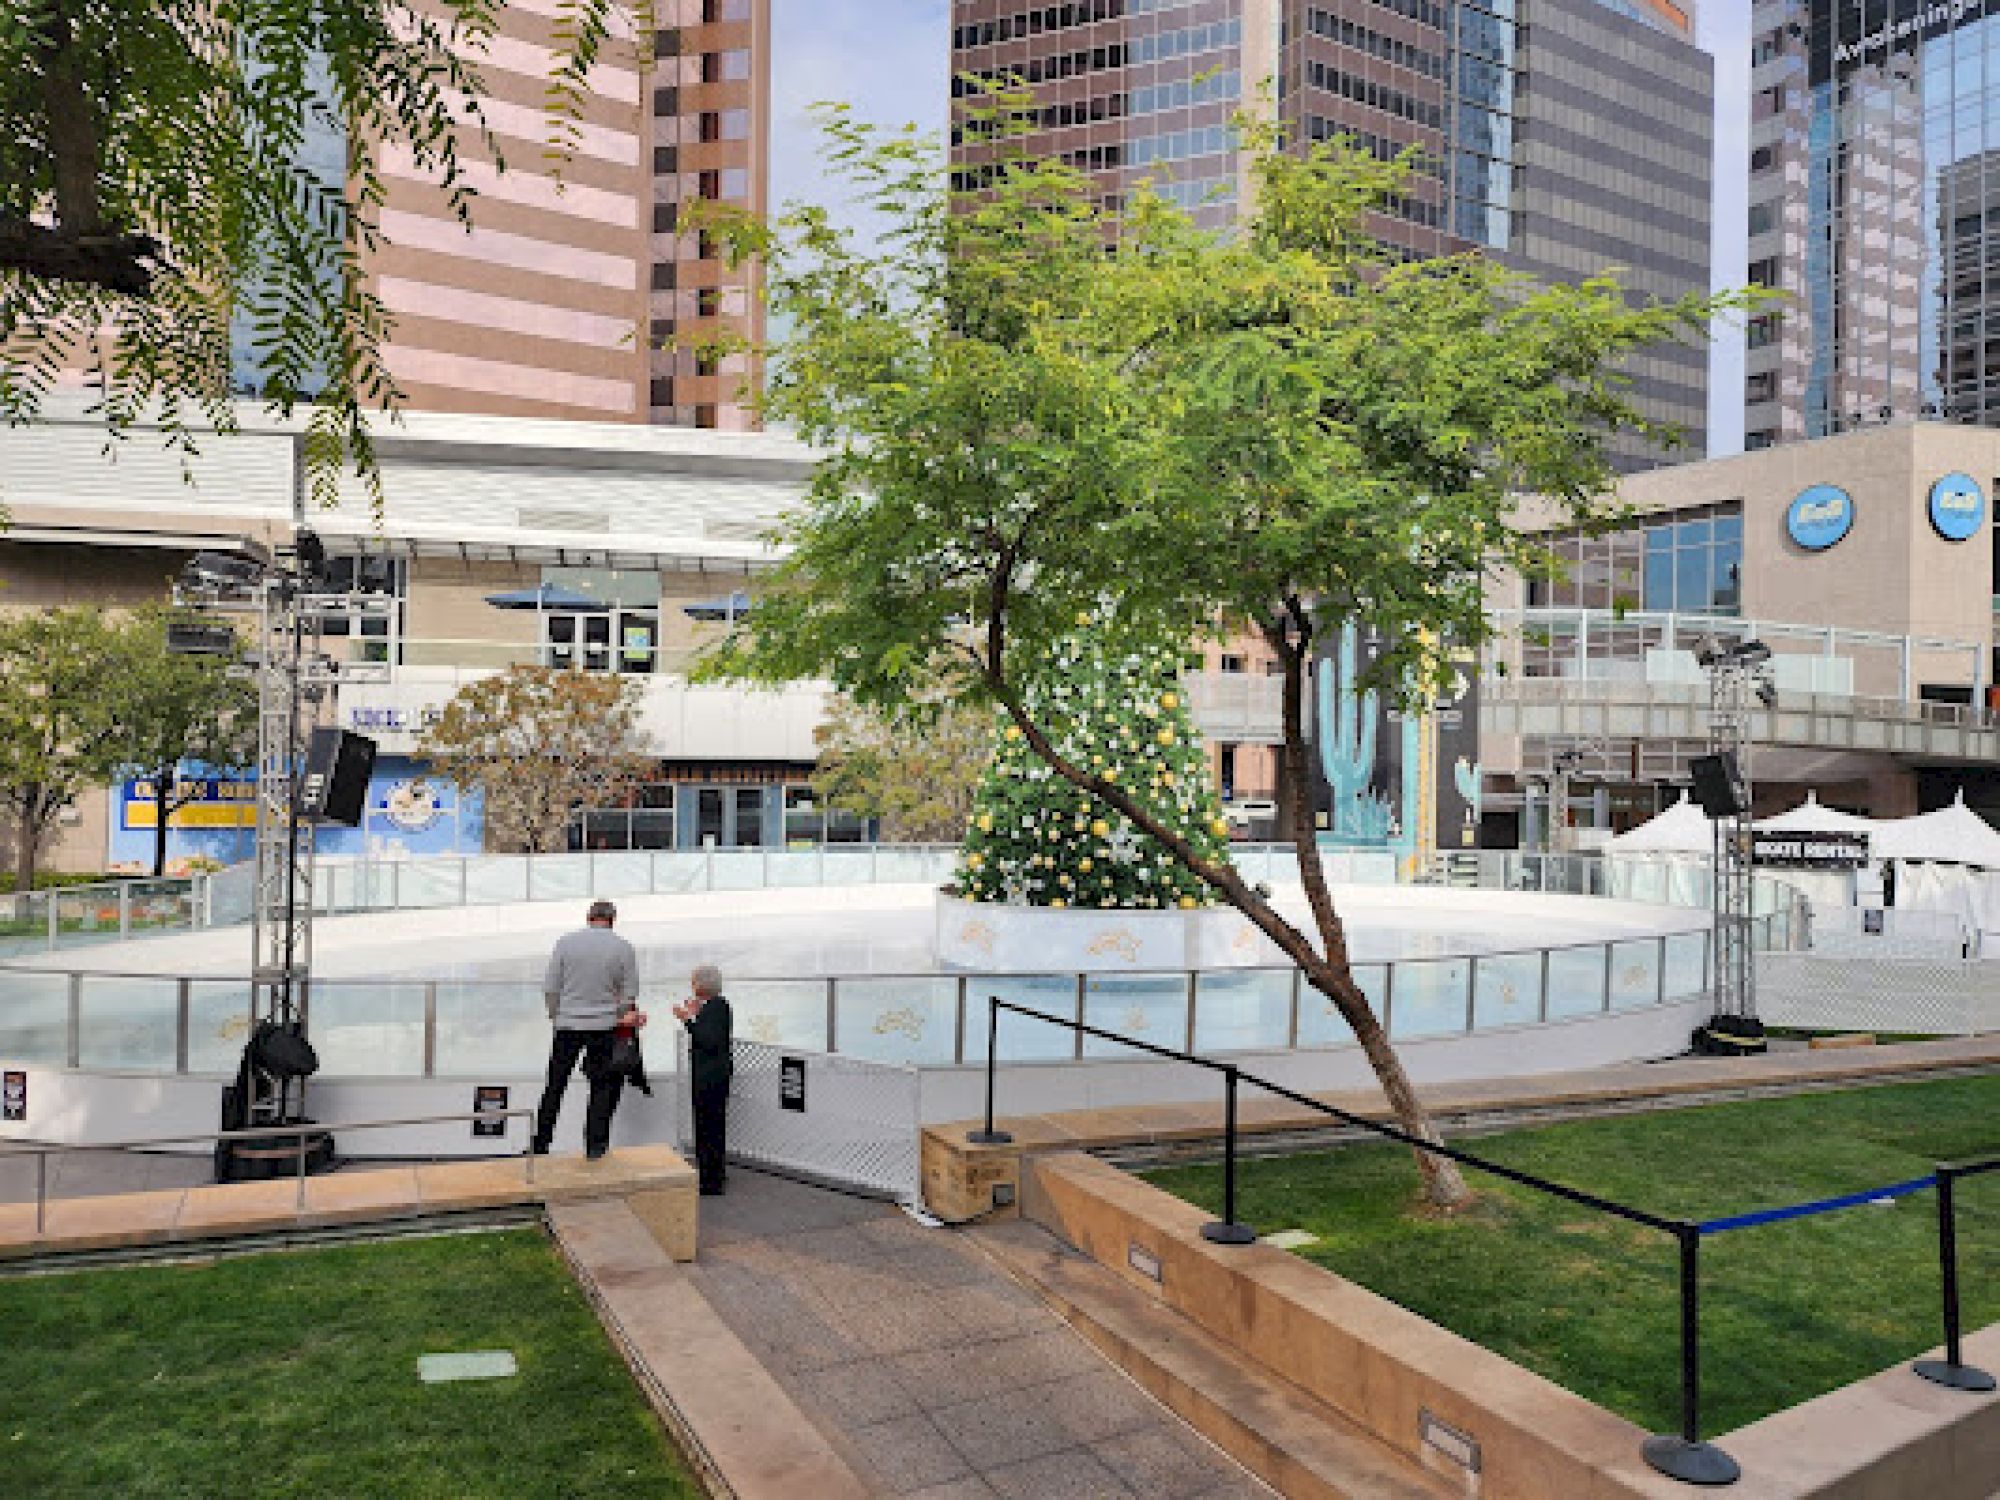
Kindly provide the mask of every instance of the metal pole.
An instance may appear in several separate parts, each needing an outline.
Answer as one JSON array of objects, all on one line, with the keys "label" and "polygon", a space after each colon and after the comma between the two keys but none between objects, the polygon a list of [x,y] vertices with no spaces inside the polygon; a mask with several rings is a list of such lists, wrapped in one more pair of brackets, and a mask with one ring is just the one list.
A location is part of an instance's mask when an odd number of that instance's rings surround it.
[{"label": "metal pole", "polygon": [[1085,1034],[1081,1028],[1086,1023],[1087,989],[1088,979],[1085,971],[1079,971],[1076,976],[1075,985],[1075,1018],[1078,1028],[1074,1034],[1074,1059],[1081,1061],[1084,1055]]},{"label": "metal pole", "polygon": [[837,1050],[837,980],[835,976],[828,975],[826,982],[826,1051],[831,1054]]},{"label": "metal pole", "polygon": [[44,1234],[46,1229],[47,1184],[47,1149],[38,1152],[37,1160],[36,1232],[38,1237]]},{"label": "metal pole", "polygon": [[1741,1477],[1740,1467],[1727,1453],[1700,1438],[1699,1403],[1699,1314],[1698,1291],[1700,1228],[1691,1222],[1675,1226],[1679,1250],[1682,1425],[1680,1434],[1648,1437],[1642,1445],[1642,1455],[1651,1467],[1682,1482],[1707,1486],[1729,1485]]},{"label": "metal pole", "polygon": [[1936,1173],[1939,1227],[1939,1249],[1945,1337],[1944,1360],[1919,1360],[1912,1367],[1915,1373],[1941,1386],[1978,1393],[1996,1389],[1995,1377],[1984,1370],[1962,1364],[1961,1313],[1958,1286],[1953,1183],[1956,1175],[1950,1168],[1941,1166]]},{"label": "metal pole", "polygon": [[1202,1225],[1201,1235],[1205,1240],[1222,1245],[1247,1245],[1257,1241],[1255,1231],[1236,1219],[1236,1174],[1237,1108],[1239,1069],[1232,1064],[1225,1067],[1224,1155],[1224,1192],[1223,1219]]},{"label": "metal pole", "polygon": [[1468,1035],[1476,1030],[1477,1015],[1476,1006],[1476,990],[1478,958],[1475,954],[1467,959],[1465,1030]]},{"label": "metal pole", "polygon": [[999,1011],[998,996],[989,996],[989,1021],[986,1065],[985,1118],[984,1129],[969,1133],[967,1138],[970,1143],[981,1145],[1011,1144],[1013,1138],[1010,1133],[996,1129],[994,1121],[995,1101],[995,1077],[997,1046],[997,1022]]}]

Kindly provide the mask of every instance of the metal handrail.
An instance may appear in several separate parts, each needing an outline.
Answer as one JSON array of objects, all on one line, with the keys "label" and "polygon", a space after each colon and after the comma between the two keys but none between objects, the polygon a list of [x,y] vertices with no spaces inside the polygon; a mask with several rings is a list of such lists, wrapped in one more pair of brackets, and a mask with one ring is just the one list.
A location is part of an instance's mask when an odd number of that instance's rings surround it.
[{"label": "metal handrail", "polygon": [[[15,1156],[36,1156],[37,1162],[36,1235],[46,1232],[47,1160],[50,1154],[75,1151],[135,1151],[164,1146],[325,1134],[379,1128],[391,1128],[536,1117],[535,1107],[523,1107],[481,1110],[455,1114],[343,1123],[335,1126],[321,1122],[188,1133],[112,1142],[92,1142],[71,1144],[9,1141],[0,1142],[0,1160]],[[307,1150],[300,1150],[297,1203],[302,1208],[305,1201]],[[534,1153],[531,1145],[522,1152],[525,1184],[534,1182]]]}]

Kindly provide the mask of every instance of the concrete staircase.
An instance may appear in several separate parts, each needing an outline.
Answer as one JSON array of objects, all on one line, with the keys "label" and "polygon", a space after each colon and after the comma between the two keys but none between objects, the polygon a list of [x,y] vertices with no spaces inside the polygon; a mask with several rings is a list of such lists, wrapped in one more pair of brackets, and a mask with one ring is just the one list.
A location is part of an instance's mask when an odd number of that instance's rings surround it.
[{"label": "concrete staircase", "polygon": [[1121,1283],[1117,1278],[1034,1223],[1015,1221],[973,1229],[972,1237],[991,1257],[1055,1308],[1066,1321],[1157,1399],[1278,1492],[1307,1500],[1443,1500],[1464,1494],[1463,1475],[1454,1483],[1400,1455],[1329,1406],[1265,1370],[1173,1311]]}]

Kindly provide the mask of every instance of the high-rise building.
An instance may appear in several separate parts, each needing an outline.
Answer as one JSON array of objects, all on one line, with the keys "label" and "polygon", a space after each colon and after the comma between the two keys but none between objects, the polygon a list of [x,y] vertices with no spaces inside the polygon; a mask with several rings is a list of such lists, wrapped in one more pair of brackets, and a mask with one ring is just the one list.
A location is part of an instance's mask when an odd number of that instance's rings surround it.
[{"label": "high-rise building", "polygon": [[[1214,225],[1229,222],[1248,197],[1229,123],[1238,110],[1271,111],[1296,144],[1341,136],[1386,160],[1414,145],[1422,156],[1408,191],[1373,222],[1378,238],[1417,258],[1477,248],[1544,278],[1572,280],[1616,267],[1639,295],[1669,297],[1707,290],[1713,65],[1692,42],[1693,14],[1668,0],[1085,0],[1051,7],[1018,0],[954,0],[953,96],[966,97],[969,77],[1018,78],[1034,89],[1039,118],[1028,147],[1091,171],[1114,206],[1143,178]],[[1663,347],[1632,362],[1633,390],[1651,419],[1681,427],[1698,453],[1705,439],[1706,351]],[[1665,456],[1630,441],[1616,451],[1622,468],[1645,467]],[[960,138],[954,159],[976,172],[986,147]]]},{"label": "high-rise building", "polygon": [[653,421],[726,429],[754,426],[753,412],[742,399],[745,383],[757,374],[744,353],[713,354],[677,341],[721,327],[761,342],[765,324],[756,267],[728,267],[710,236],[688,226],[683,219],[694,200],[718,201],[761,214],[767,207],[771,0],[655,0],[659,31],[652,101],[649,301],[650,361],[647,399]]},{"label": "high-rise building", "polygon": [[[469,233],[429,176],[400,145],[378,153],[387,196],[376,217],[382,240],[363,260],[369,283],[394,320],[382,357],[415,411],[741,428],[754,425],[741,396],[749,367],[746,355],[706,355],[685,340],[724,325],[760,339],[763,325],[751,268],[727,268],[707,235],[684,230],[688,202],[704,197],[762,211],[768,131],[769,0],[657,0],[653,63],[646,67],[629,41],[606,48],[590,71],[564,162],[551,160],[548,84],[561,50],[558,0],[517,0],[500,10],[498,32],[469,57],[486,91],[479,109],[493,136],[490,147],[470,129],[461,132],[458,157],[475,196]],[[320,117],[305,145],[303,165],[333,182],[346,170],[341,133]],[[239,321],[233,372],[239,390],[259,388],[261,355],[247,325]]]},{"label": "high-rise building", "polygon": [[2000,245],[2000,22],[1980,6],[1902,0],[1864,5],[1855,0],[1769,0],[1753,9],[1749,279],[1787,292],[1786,303],[1750,324],[1746,362],[1746,445],[1755,448],[1880,424],[1928,418],[1986,423],[2000,422],[2000,303],[1989,293],[1989,267]]}]

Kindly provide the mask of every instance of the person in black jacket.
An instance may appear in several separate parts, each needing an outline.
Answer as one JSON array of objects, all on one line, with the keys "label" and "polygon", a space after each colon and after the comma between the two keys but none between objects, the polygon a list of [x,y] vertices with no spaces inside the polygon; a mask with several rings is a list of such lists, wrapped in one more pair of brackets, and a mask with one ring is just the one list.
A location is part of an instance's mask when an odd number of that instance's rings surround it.
[{"label": "person in black jacket", "polygon": [[690,1079],[700,1192],[704,1195],[721,1195],[725,1190],[726,1118],[729,1089],[732,1076],[732,1011],[722,992],[721,972],[713,965],[700,965],[691,972],[691,997],[674,1007],[673,1014],[685,1024],[691,1040]]}]

